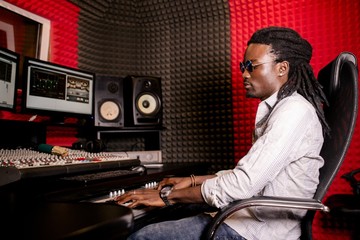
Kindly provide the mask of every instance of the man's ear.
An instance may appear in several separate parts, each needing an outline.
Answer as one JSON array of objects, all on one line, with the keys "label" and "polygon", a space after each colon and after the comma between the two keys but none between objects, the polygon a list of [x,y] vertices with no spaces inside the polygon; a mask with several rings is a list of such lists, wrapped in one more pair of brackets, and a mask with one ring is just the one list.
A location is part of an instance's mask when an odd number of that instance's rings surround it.
[{"label": "man's ear", "polygon": [[289,62],[287,61],[281,61],[283,62],[279,62],[278,65],[278,72],[280,73],[278,73],[280,77],[286,75],[288,75],[289,71]]}]

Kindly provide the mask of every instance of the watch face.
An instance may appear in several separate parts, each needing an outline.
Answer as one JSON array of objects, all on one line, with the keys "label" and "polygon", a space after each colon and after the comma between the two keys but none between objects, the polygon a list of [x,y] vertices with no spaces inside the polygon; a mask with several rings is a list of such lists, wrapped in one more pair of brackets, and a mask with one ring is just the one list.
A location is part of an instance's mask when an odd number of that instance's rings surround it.
[{"label": "watch face", "polygon": [[162,195],[166,195],[167,194],[172,190],[173,186],[167,185],[168,186],[164,186],[161,190],[160,192]]},{"label": "watch face", "polygon": [[117,119],[120,114],[120,108],[118,104],[112,101],[106,101],[102,103],[99,109],[100,115],[104,120],[111,121]]},{"label": "watch face", "polygon": [[173,188],[173,186],[171,185],[167,185],[163,187],[160,191],[160,196],[161,198],[164,202],[166,206],[170,206],[171,204],[167,197],[169,196]]}]

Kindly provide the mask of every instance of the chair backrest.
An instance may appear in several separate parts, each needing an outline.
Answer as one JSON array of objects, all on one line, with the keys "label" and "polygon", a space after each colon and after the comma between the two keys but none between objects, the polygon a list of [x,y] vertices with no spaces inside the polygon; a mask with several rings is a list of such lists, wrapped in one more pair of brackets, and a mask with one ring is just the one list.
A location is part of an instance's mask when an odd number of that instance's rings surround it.
[{"label": "chair backrest", "polygon": [[[358,77],[357,60],[354,54],[347,52],[341,52],[336,58],[319,71],[318,80],[322,86],[329,102],[329,106],[324,108],[325,113],[325,117],[331,129],[330,136],[325,137],[323,146],[320,155],[324,158],[325,164],[320,170],[320,181],[314,199],[322,201],[329,187],[337,173],[344,159],[352,138],[356,122],[358,106]],[[302,239],[312,239],[312,224],[315,212],[309,210],[304,219],[302,229]]]}]

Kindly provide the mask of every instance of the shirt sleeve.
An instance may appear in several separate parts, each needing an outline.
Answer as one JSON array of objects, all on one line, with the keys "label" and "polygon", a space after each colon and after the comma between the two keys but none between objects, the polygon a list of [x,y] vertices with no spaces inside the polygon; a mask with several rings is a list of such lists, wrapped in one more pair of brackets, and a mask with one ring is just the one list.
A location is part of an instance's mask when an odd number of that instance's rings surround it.
[{"label": "shirt sleeve", "polygon": [[201,187],[202,195],[204,199],[209,205],[221,208],[233,201],[250,197],[261,194],[262,189],[278,175],[290,162],[295,161],[298,156],[298,149],[305,150],[300,148],[302,141],[304,141],[305,135],[309,128],[315,126],[319,127],[319,121],[313,107],[305,100],[295,100],[290,101],[281,101],[272,112],[266,124],[265,130],[253,145],[247,154],[241,159],[233,170],[225,174],[218,175],[216,178],[206,180]]}]

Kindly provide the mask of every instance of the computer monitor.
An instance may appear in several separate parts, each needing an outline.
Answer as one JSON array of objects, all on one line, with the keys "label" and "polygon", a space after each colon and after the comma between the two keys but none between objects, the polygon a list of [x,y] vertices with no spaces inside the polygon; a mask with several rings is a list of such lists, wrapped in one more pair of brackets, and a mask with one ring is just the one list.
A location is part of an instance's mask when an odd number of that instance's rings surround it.
[{"label": "computer monitor", "polygon": [[12,111],[16,110],[17,86],[19,71],[19,64],[20,60],[19,54],[4,48],[0,48],[0,109],[5,110]]},{"label": "computer monitor", "polygon": [[53,63],[33,58],[26,57],[24,60],[23,71],[23,91],[22,96],[24,112],[32,113],[42,115],[50,116],[52,120],[61,122],[67,117],[74,117],[88,119],[93,117],[94,107],[94,88],[95,74],[87,71],[68,67]]}]

